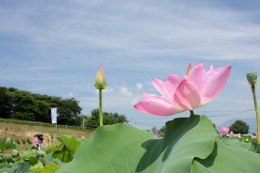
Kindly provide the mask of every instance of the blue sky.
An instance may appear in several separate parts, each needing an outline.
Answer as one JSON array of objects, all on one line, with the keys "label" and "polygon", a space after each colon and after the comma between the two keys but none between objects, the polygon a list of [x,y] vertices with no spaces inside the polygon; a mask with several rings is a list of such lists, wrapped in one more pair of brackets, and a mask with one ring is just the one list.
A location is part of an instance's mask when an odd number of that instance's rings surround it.
[{"label": "blue sky", "polygon": [[[250,124],[251,132],[255,131],[255,115],[251,91],[246,79],[246,73],[251,72],[259,72],[260,62],[260,2],[256,0],[243,1],[239,0],[235,1],[227,0],[216,1],[204,0],[193,1],[185,0],[111,0],[97,0],[93,1],[75,0],[40,1],[28,0],[21,1],[17,0],[0,0],[0,86],[12,87],[37,93],[69,98],[73,97],[79,100],[84,114],[90,114],[91,110],[98,107],[98,96],[93,83],[100,63],[102,65],[109,85],[103,96],[104,102],[104,111],[125,114],[134,126],[145,129],[150,129],[155,126],[159,128],[163,126],[165,122],[176,117],[188,116],[188,112],[168,117],[160,117],[146,114],[134,110],[133,105],[140,97],[140,92],[156,93],[151,84],[153,78],[164,79],[171,73],[184,75],[189,63],[196,64],[203,61],[207,68],[211,63],[215,68],[226,65],[232,65],[232,72],[225,88],[218,98],[204,107],[194,110],[198,114],[205,114],[218,126],[229,125],[239,118]],[[256,93],[260,93],[259,85]]]}]

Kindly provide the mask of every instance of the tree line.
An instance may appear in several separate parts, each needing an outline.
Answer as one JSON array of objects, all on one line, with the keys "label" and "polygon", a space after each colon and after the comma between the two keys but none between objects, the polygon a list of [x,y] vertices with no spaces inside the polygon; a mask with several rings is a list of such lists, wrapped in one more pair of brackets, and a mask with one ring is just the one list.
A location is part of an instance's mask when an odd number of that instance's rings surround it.
[{"label": "tree line", "polygon": [[[245,122],[241,120],[237,120],[229,127],[230,131],[231,131],[235,134],[248,134],[249,132],[249,125]],[[158,129],[155,127],[153,127],[151,131],[152,131],[152,133],[158,137],[163,137],[165,134],[165,126],[164,126],[159,129]],[[213,124],[215,128],[216,128],[215,124]],[[218,131],[218,129],[215,130]]]},{"label": "tree line", "polygon": [[[74,126],[78,126],[82,125],[84,119],[84,127],[94,129],[98,126],[98,109],[93,109],[90,116],[85,116],[81,115],[82,108],[79,106],[79,102],[74,98],[68,98],[64,99],[60,97],[40,94],[35,94],[28,91],[21,90],[11,87],[0,87],[0,117],[3,118],[17,119],[24,120],[51,123],[51,108],[57,107],[58,116],[57,119],[58,124],[69,125]],[[128,121],[125,115],[120,115],[117,113],[111,113],[103,112],[104,120],[105,125],[117,123],[124,123]]]},{"label": "tree line", "polygon": [[0,87],[0,116],[3,118],[7,118],[24,120],[44,122],[50,123],[51,119],[51,113],[50,109],[57,106],[58,113],[59,115],[57,119],[59,124],[75,125],[79,125],[81,121],[80,120],[81,106],[80,108],[79,103],[75,98],[62,99],[61,97],[51,96],[39,94],[35,94],[28,91],[20,90],[10,87],[11,88],[4,87]]},{"label": "tree line", "polygon": [[[121,114],[115,113],[113,113],[103,112],[103,124],[106,125],[114,124],[119,123],[123,123],[127,124],[129,122],[126,117],[126,116]],[[89,129],[94,129],[98,127],[99,127],[99,109],[93,109],[91,112],[91,116],[86,116],[85,119],[85,127]]]}]

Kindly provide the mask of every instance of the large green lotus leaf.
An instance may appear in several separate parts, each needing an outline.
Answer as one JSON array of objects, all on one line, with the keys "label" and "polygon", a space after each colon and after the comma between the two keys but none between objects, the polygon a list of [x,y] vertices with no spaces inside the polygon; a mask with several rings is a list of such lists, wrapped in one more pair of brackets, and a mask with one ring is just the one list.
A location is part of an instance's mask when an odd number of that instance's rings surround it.
[{"label": "large green lotus leaf", "polygon": [[51,165],[46,166],[42,168],[40,167],[35,167],[35,166],[30,169],[33,170],[37,172],[38,173],[54,173],[59,169],[60,165],[55,164],[51,164]]},{"label": "large green lotus leaf", "polygon": [[235,138],[231,138],[225,137],[221,139],[221,142],[226,144],[229,145],[233,146],[236,145],[240,147],[242,148],[240,149],[244,149],[248,151],[252,149],[253,145],[252,142],[248,142],[240,141],[242,140]]},{"label": "large green lotus leaf", "polygon": [[79,142],[74,136],[67,136],[63,135],[65,136],[58,136],[56,137],[60,142],[66,146],[67,150],[69,150],[69,151],[74,153],[77,148],[80,144],[80,140]]},{"label": "large green lotus leaf", "polygon": [[90,139],[80,145],[76,151],[72,162],[68,163],[60,168],[57,172],[64,173],[72,173],[70,172],[85,173],[123,173],[134,172],[139,161],[145,151],[145,149],[141,147],[142,143],[153,137],[153,135],[149,132],[135,128],[131,126],[122,124],[117,124],[113,125],[109,125],[100,127],[95,130]]},{"label": "large green lotus leaf", "polygon": [[193,169],[192,173],[259,173],[260,171],[260,155],[256,153],[247,150],[243,148],[238,145],[228,145],[220,141],[216,143],[214,149],[210,156],[206,159],[195,159],[193,163]]},{"label": "large green lotus leaf", "polygon": [[19,165],[19,163],[15,162],[17,163],[14,163],[13,167],[9,168],[8,167],[4,167],[0,168],[0,173],[14,173],[14,172],[17,168]]},{"label": "large green lotus leaf", "polygon": [[31,165],[25,162],[24,163],[20,163],[18,167],[14,172],[17,173],[37,173],[34,171],[30,170],[31,166]]},{"label": "large green lotus leaf", "polygon": [[180,118],[170,121],[166,123],[166,133],[164,138],[156,141],[152,140],[146,142],[144,146],[147,150],[147,151],[142,158],[137,168],[137,172],[154,173],[170,173],[174,172],[185,173],[190,173],[191,169],[191,165],[194,158],[207,158],[213,150],[214,148],[215,139],[217,138],[217,134],[215,129],[211,121],[204,116],[195,116],[188,118]]},{"label": "large green lotus leaf", "polygon": [[173,173],[171,172],[188,173],[191,171],[191,165],[195,157],[196,158],[206,159],[214,149],[214,145],[217,134],[210,120],[209,120],[204,116],[193,116],[189,118],[178,118],[166,123],[166,130],[165,137],[161,139],[154,139],[151,133],[127,125],[119,124],[108,126],[104,126],[96,130],[91,138],[86,142],[80,145],[75,154],[74,158],[71,163],[66,164],[59,169],[56,173],[68,173],[72,172],[83,173],[132,173],[136,172],[149,173]]}]

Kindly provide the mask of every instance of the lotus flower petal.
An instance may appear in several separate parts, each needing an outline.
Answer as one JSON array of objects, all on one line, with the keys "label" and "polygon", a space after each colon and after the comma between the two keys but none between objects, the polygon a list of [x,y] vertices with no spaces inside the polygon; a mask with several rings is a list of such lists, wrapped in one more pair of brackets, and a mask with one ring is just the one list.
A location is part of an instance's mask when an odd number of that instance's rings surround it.
[{"label": "lotus flower petal", "polygon": [[162,81],[158,79],[154,79],[152,82],[153,86],[158,90],[156,91],[159,91],[161,95],[170,100],[172,100],[173,95],[179,84],[184,78],[184,77],[179,76],[175,75],[171,74],[173,75],[169,75],[165,81]]},{"label": "lotus flower petal", "polygon": [[148,113],[161,116],[167,116],[182,112],[182,111],[186,110],[182,108],[177,104],[170,103],[168,100],[161,96],[151,96],[149,97],[145,97],[144,99],[134,106],[134,108],[142,112]]},{"label": "lotus flower petal", "polygon": [[206,75],[203,63],[200,63],[195,66],[194,67],[190,72],[188,76],[188,79],[192,81],[196,86],[199,92],[200,92],[203,87],[206,76]]},{"label": "lotus flower petal", "polygon": [[183,80],[180,84],[176,91],[174,96],[174,100],[180,105],[187,110],[192,110],[195,108],[200,106],[200,102],[201,100],[200,95],[195,85],[191,81],[187,80]]},{"label": "lotus flower petal", "polygon": [[213,71],[213,65],[210,65],[209,69],[208,70],[207,72],[206,70],[206,76],[209,76],[207,75]]},{"label": "lotus flower petal", "polygon": [[146,93],[142,92],[144,93],[141,93],[144,98],[156,96],[157,95]]},{"label": "lotus flower petal", "polygon": [[173,74],[169,75],[165,81],[160,80],[156,79],[152,81],[153,86],[157,89],[162,96],[157,96],[152,94],[144,93],[142,94],[144,98],[139,103],[134,106],[139,111],[157,115],[166,116],[171,115],[182,112],[186,110],[192,110],[196,108],[204,105],[216,98],[220,93],[224,87],[230,74],[231,70],[231,66],[226,66],[218,68],[214,70],[212,64],[206,72],[203,63],[199,63],[193,67],[189,65],[186,76],[178,76]]},{"label": "lotus flower petal", "polygon": [[225,67],[221,67],[214,70],[212,70],[207,74],[203,88],[201,92],[201,94],[203,98],[202,104],[205,104],[211,101],[217,97],[223,89],[226,83],[231,71],[231,66],[223,66]]},{"label": "lotus flower petal", "polygon": [[229,135],[231,136],[229,137],[233,137],[234,135],[233,131],[230,131]]},{"label": "lotus flower petal", "polygon": [[227,133],[231,130],[227,127],[222,126],[219,130],[219,134],[222,136],[227,134]]}]

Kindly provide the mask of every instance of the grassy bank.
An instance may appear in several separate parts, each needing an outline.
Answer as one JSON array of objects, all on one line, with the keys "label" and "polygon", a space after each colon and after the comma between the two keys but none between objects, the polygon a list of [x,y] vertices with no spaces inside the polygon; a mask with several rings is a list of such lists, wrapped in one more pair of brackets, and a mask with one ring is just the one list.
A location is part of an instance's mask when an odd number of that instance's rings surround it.
[{"label": "grassy bank", "polygon": [[72,135],[76,137],[76,138],[80,138],[84,137],[87,138],[91,135],[92,131],[84,130],[79,128],[58,125],[56,129],[55,125],[47,123],[32,122],[16,120],[6,119],[0,119],[0,136],[3,137],[8,137],[13,139],[20,145],[20,149],[23,150],[23,149],[27,149],[32,146],[32,140],[34,135],[39,133],[43,134],[44,138],[44,142],[45,146],[52,145],[58,145],[58,141],[53,137],[56,135]]}]

